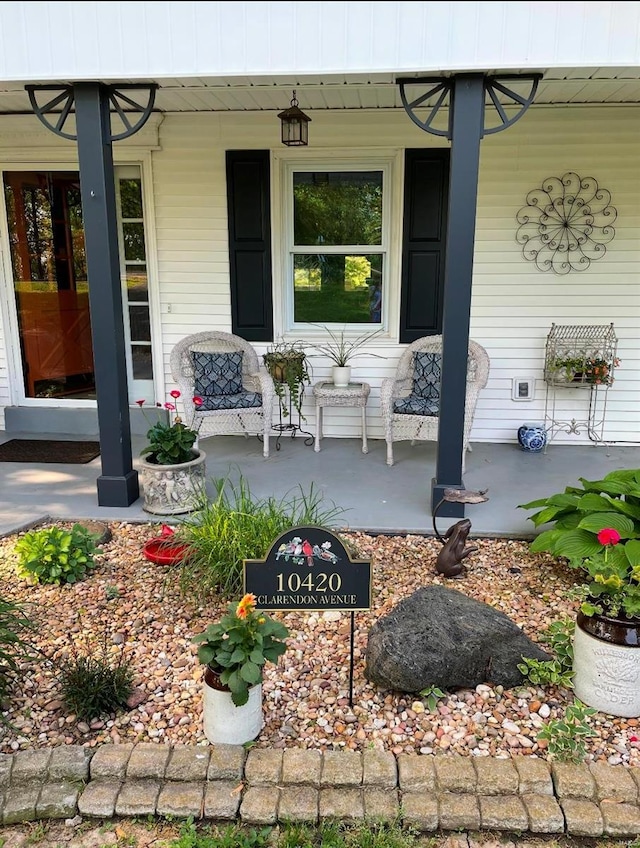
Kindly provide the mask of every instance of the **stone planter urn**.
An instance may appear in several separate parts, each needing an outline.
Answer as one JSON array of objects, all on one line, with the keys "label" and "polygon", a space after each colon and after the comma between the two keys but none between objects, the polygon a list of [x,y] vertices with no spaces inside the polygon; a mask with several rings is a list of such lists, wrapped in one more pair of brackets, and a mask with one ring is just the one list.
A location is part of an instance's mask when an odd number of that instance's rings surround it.
[{"label": "stone planter urn", "polygon": [[259,683],[249,688],[249,697],[247,703],[239,707],[233,703],[231,693],[228,688],[221,683],[217,672],[207,666],[204,673],[203,714],[205,737],[213,744],[225,744],[240,745],[253,740],[258,736],[264,724],[262,708],[262,684]]},{"label": "stone planter urn", "polygon": [[143,489],[143,509],[149,513],[163,515],[173,515],[192,512],[205,491],[205,469],[206,453],[202,450],[194,451],[193,459],[184,463],[173,465],[159,465],[144,457],[141,461],[141,471],[140,475]]},{"label": "stone planter urn", "polygon": [[601,712],[620,717],[640,717],[640,619],[613,618],[602,615],[587,616],[578,612],[574,638],[574,690],[577,698]]}]

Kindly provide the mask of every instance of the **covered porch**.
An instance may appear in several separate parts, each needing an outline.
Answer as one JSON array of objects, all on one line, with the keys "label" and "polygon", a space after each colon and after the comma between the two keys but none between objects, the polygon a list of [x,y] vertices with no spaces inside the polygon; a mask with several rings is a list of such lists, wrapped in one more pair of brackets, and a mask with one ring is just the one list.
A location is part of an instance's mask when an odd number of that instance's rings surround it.
[{"label": "covered porch", "polygon": [[[359,439],[325,439],[319,454],[300,437],[283,439],[281,447],[265,461],[258,438],[218,437],[200,441],[207,457],[208,490],[215,491],[211,480],[228,476],[235,481],[241,473],[255,497],[281,497],[302,487],[307,493],[312,485],[326,498],[345,510],[343,527],[388,533],[432,533],[428,481],[435,475],[436,443],[396,444],[396,465],[386,467],[384,440],[369,441],[369,454],[362,454]],[[489,502],[466,506],[466,514],[473,524],[472,535],[525,538],[534,532],[526,511],[517,508],[518,504],[558,492],[578,482],[578,478],[599,479],[612,470],[640,467],[640,446],[596,446],[551,444],[545,453],[527,453],[514,444],[475,443],[467,456],[464,483],[468,490],[488,489]],[[47,518],[137,522],[163,520],[143,512],[141,498],[129,507],[100,507],[95,498],[96,481],[100,473],[100,458],[85,465],[0,463],[0,536]],[[143,437],[133,436],[133,456],[137,458],[144,444]],[[441,517],[437,524],[441,532],[455,520]],[[21,435],[0,433],[0,443]]]}]

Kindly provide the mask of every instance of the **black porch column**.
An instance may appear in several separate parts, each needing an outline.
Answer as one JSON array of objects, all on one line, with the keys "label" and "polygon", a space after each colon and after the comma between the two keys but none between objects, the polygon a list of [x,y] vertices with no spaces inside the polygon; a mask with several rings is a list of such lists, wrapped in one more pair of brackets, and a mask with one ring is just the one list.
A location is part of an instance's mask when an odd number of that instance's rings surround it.
[{"label": "black porch column", "polygon": [[[438,439],[436,476],[432,481],[432,511],[442,498],[446,488],[463,488],[462,478],[464,418],[476,213],[480,144],[483,133],[484,105],[484,80],[482,75],[459,75],[454,78],[452,95],[450,179],[443,306],[443,341],[439,428],[447,437]],[[440,516],[464,516],[464,505],[445,502],[439,511]]]},{"label": "black porch column", "polygon": [[127,507],[139,497],[138,474],[132,467],[131,441],[117,228],[115,184],[112,149],[108,89],[98,83],[76,83],[74,87],[81,191],[89,285],[89,294],[101,453],[102,473],[97,482],[99,506]]}]

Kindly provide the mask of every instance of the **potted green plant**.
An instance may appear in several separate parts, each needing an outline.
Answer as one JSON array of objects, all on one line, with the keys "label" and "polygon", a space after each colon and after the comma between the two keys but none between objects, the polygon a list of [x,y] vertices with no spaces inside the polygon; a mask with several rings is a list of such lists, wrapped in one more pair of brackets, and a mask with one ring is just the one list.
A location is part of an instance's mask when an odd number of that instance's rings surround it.
[{"label": "potted green plant", "polygon": [[313,342],[310,346],[320,354],[327,356],[333,364],[333,382],[336,387],[343,387],[348,386],[351,376],[351,361],[356,358],[362,356],[382,358],[377,354],[362,349],[368,342],[383,332],[382,328],[369,332],[364,333],[352,338],[348,337],[344,328],[338,334],[327,327],[313,324],[318,326],[328,334],[329,340],[322,342]]},{"label": "potted green plant", "polygon": [[[186,426],[176,411],[176,403],[181,394],[177,389],[170,392],[172,401],[156,405],[168,412],[168,421],[155,421],[146,434],[148,443],[141,452],[142,460],[141,477],[144,498],[143,509],[149,513],[164,515],[178,514],[193,511],[205,487],[205,452],[197,446],[198,429]],[[202,398],[195,396],[192,401],[196,409],[203,404]],[[145,401],[141,400],[136,403],[143,409]]]},{"label": "potted green plant", "polygon": [[614,379],[613,374],[614,368],[619,366],[620,361],[617,357],[610,361],[597,356],[576,356],[558,357],[551,362],[550,369],[550,377],[553,382],[570,384],[611,385]]},{"label": "potted green plant", "polygon": [[618,716],[633,717],[640,715],[640,577],[640,469],[611,472],[601,480],[591,481],[581,478],[582,488],[568,486],[564,492],[523,505],[523,509],[540,508],[531,518],[537,527],[551,522],[555,526],[542,532],[531,544],[531,551],[548,551],[555,556],[566,558],[570,566],[583,574],[588,579],[577,591],[581,604],[577,617],[574,640],[574,687],[578,698],[598,710]]},{"label": "potted green plant", "polygon": [[199,645],[197,658],[205,665],[203,714],[205,735],[211,743],[243,744],[256,738],[263,726],[262,705],[262,672],[266,661],[275,662],[286,649],[284,641],[289,634],[286,627],[255,607],[256,597],[248,592],[239,602],[231,603],[219,622],[209,625],[205,631],[193,637],[192,642]]},{"label": "potted green plant", "polygon": [[282,340],[272,344],[263,356],[263,361],[267,370],[273,379],[275,392],[278,397],[282,416],[289,417],[290,408],[294,408],[304,421],[301,410],[304,394],[304,385],[309,385],[311,380],[309,366],[302,341],[287,342]]}]

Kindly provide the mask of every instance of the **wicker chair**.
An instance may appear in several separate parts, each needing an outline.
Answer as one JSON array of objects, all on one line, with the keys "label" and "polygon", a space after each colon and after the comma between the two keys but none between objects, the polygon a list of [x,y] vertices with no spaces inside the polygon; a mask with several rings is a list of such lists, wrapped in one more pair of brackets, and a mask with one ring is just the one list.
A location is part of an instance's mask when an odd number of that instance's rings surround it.
[{"label": "wicker chair", "polygon": [[[216,331],[206,331],[187,336],[175,345],[170,355],[170,365],[173,378],[178,385],[184,400],[185,423],[198,430],[200,436],[242,434],[263,436],[263,455],[269,457],[269,442],[275,393],[272,379],[266,370],[260,370],[258,356],[250,343],[233,334]],[[219,386],[211,395],[202,392],[202,385],[196,385],[203,375],[196,373],[197,354],[235,354],[241,354],[241,375],[228,393],[222,393]],[[194,395],[203,395],[205,402],[201,408],[195,408],[189,401]]]},{"label": "wicker chair", "polygon": [[[400,358],[395,377],[384,379],[381,386],[381,405],[387,445],[387,465],[393,465],[393,442],[404,440],[438,440],[439,378],[439,361],[434,355],[440,354],[442,349],[442,335],[436,335],[419,339],[408,346]],[[489,358],[485,348],[473,341],[469,341],[469,348],[465,412],[463,452],[463,472],[466,449],[471,450],[469,442],[479,392],[486,385],[489,371]],[[430,380],[432,395],[427,391],[416,400],[414,379],[416,375],[416,354],[427,354],[427,359],[419,357],[418,362],[421,368],[430,361],[436,372]],[[401,411],[403,407],[408,411]]]}]

